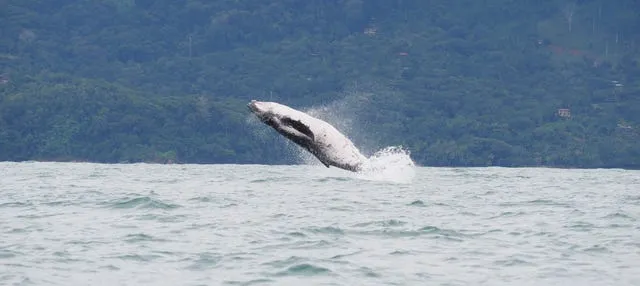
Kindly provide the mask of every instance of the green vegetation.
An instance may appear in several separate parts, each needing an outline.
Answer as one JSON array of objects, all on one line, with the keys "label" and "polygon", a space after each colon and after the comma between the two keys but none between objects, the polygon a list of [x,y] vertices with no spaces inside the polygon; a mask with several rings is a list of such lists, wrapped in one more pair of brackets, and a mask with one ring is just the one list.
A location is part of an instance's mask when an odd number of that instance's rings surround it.
[{"label": "green vegetation", "polygon": [[[74,160],[104,162],[262,163],[291,163],[284,139],[251,122],[245,104],[252,99],[277,101],[300,109],[335,102],[343,121],[349,119],[348,133],[367,154],[388,145],[405,145],[419,164],[435,166],[535,166],[640,168],[640,19],[638,2],[633,0],[533,1],[488,0],[341,0],[337,1],[131,0],[0,0],[0,160]],[[570,116],[564,118],[558,110],[568,109]]]}]

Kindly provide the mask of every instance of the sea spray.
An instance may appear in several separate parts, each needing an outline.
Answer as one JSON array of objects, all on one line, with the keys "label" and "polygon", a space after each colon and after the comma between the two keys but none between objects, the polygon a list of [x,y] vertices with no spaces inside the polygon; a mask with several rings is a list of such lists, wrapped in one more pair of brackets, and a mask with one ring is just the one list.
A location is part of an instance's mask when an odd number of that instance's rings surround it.
[{"label": "sea spray", "polygon": [[[391,92],[374,84],[370,86],[361,85],[356,88],[352,88],[345,92],[342,98],[325,104],[306,107],[299,110],[327,122],[332,125],[352,141],[364,156],[369,157],[364,163],[364,167],[362,171],[354,173],[344,171],[345,175],[361,179],[402,183],[410,183],[415,175],[415,164],[410,156],[410,151],[402,146],[391,146],[380,148],[375,128],[371,129],[369,121],[362,118],[370,117],[370,112],[377,112],[375,106],[377,102],[374,98],[382,93],[382,97],[390,96]],[[306,150],[288,140],[281,138],[273,138],[271,133],[265,134],[265,129],[256,133],[266,144],[285,143],[279,148],[284,148],[285,152],[292,155],[297,163],[315,166],[324,166],[318,159]],[[252,124],[256,124],[260,121],[252,118],[246,122]]]},{"label": "sea spray", "polygon": [[257,140],[264,146],[269,146],[262,154],[262,160],[276,162],[279,164],[284,164],[299,163],[300,159],[300,153],[303,149],[282,136],[269,127],[264,125],[254,114],[248,112],[245,122],[249,127],[249,129],[253,136],[252,140]]},{"label": "sea spray", "polygon": [[357,178],[368,180],[383,181],[389,181],[399,183],[411,183],[415,175],[415,170],[416,166],[410,155],[410,151],[405,149],[401,146],[389,146],[380,150],[369,157],[367,162],[365,162],[363,170],[355,174]]},{"label": "sea spray", "polygon": [[401,146],[388,146],[376,152],[365,161],[362,170],[358,172],[351,172],[335,168],[326,168],[312,155],[300,148],[298,154],[304,165],[312,165],[321,168],[320,172],[323,176],[352,178],[361,180],[387,182],[402,184],[409,184],[413,182],[417,167],[410,155],[410,151]]},{"label": "sea spray", "polygon": [[[357,178],[369,180],[390,181],[400,183],[410,183],[415,175],[415,164],[410,156],[410,151],[402,146],[389,146],[378,150],[369,156],[371,150],[375,150],[376,141],[372,137],[376,134],[369,130],[363,129],[364,124],[358,120],[357,115],[361,112],[370,112],[372,93],[360,92],[355,91],[349,93],[342,99],[324,105],[311,107],[303,110],[308,114],[326,121],[331,124],[352,140],[364,155],[369,157],[365,163],[363,170],[355,174]],[[310,165],[323,166],[312,154],[298,147],[298,158],[305,164]]]},{"label": "sea spray", "polygon": [[371,151],[375,150],[375,147],[368,146],[368,143],[373,142],[372,137],[374,135],[367,132],[366,124],[360,121],[360,113],[369,110],[371,93],[353,92],[340,99],[323,105],[317,105],[302,109],[303,111],[311,116],[318,118],[332,125],[353,142],[360,150],[365,155]]}]

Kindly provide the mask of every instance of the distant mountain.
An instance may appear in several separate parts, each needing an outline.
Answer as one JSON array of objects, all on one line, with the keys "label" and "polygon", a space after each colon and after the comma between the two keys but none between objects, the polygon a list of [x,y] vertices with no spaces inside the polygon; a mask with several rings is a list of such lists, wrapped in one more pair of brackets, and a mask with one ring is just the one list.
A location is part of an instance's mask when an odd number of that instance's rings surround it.
[{"label": "distant mountain", "polygon": [[340,0],[336,1],[132,0],[83,1],[59,0],[0,0],[0,160],[71,160],[114,162],[254,163],[277,164],[294,162],[287,141],[252,121],[244,105],[251,99],[272,100],[312,111],[344,130],[367,154],[389,145],[405,145],[419,164],[437,166],[531,166],[640,168],[640,41],[640,2],[632,0],[534,1],[486,0]]}]

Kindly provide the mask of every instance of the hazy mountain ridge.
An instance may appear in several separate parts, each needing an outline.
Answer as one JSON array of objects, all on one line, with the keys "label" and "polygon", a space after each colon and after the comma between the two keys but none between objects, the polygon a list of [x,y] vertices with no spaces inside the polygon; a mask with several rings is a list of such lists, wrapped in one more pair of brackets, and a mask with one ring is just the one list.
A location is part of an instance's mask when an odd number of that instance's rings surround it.
[{"label": "hazy mountain ridge", "polygon": [[[401,144],[412,150],[412,156],[419,164],[471,166],[498,165],[508,166],[537,165],[584,167],[640,167],[640,96],[639,68],[640,16],[629,11],[640,10],[636,1],[559,1],[527,3],[503,0],[487,1],[281,1],[274,3],[259,1],[107,1],[15,0],[0,2],[0,70],[6,82],[0,85],[0,160],[82,160],[108,162],[165,161],[212,163],[290,163],[283,140],[275,135],[257,136],[254,125],[247,124],[245,102],[250,99],[271,99],[300,108],[322,105],[347,97],[367,94],[367,103],[344,109],[336,120],[352,121],[355,142],[369,149]],[[570,117],[561,117],[558,109],[568,109]]]}]

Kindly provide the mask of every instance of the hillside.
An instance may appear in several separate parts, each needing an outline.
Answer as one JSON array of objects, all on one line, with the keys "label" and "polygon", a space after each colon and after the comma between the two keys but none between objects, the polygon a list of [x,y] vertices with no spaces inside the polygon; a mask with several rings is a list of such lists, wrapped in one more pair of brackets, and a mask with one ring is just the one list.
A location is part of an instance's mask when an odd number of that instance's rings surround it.
[{"label": "hillside", "polygon": [[349,0],[330,1],[136,0],[82,1],[60,0],[0,0],[0,160],[73,160],[105,162],[260,163],[292,163],[284,139],[251,122],[244,104],[251,99],[274,100],[298,108],[333,106],[327,120],[341,127],[367,154],[389,145],[405,145],[419,164],[435,166],[535,166],[640,168],[640,15],[640,3],[632,0],[537,1]]}]

